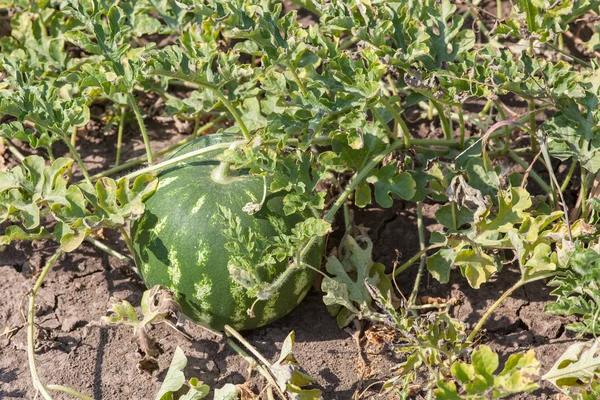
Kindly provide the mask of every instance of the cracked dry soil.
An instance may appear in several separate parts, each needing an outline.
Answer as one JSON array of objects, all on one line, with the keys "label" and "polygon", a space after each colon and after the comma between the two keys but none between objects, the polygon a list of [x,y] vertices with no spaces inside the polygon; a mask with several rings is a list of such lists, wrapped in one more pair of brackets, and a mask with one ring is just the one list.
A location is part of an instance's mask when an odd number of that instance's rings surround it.
[{"label": "cracked dry soil", "polygon": [[[162,324],[150,333],[163,344],[165,353],[159,360],[159,372],[151,376],[137,370],[136,346],[127,327],[85,327],[88,323],[99,321],[113,301],[125,299],[138,306],[145,286],[125,264],[85,243],[79,250],[64,257],[49,275],[37,298],[36,319],[39,329],[36,356],[38,369],[43,382],[70,386],[100,400],[125,399],[152,399],[165,375],[175,347],[180,345],[189,359],[185,372],[187,377],[197,377],[213,387],[229,383],[241,384],[250,378],[250,384],[260,386],[260,379],[250,376],[247,363],[227,346],[224,340],[188,323],[185,330],[194,338],[190,342]],[[295,330],[297,342],[294,353],[306,371],[317,379],[326,400],[346,400],[384,377],[398,360],[386,345],[374,348],[363,342],[362,358],[350,330],[340,330],[322,302],[319,292],[314,290],[302,304],[289,315],[271,325],[246,334],[248,340],[270,359],[275,359],[284,339],[291,330]],[[26,353],[26,332],[22,325],[27,293],[34,281],[32,275],[55,250],[54,244],[43,242],[13,244],[0,254],[0,290],[4,300],[0,304],[0,331],[10,330],[12,334],[0,336],[0,399],[33,399],[35,394],[31,386]],[[500,353],[503,362],[512,353],[534,348],[544,373],[574,339],[564,328],[567,319],[542,313],[544,306],[550,299],[548,287],[542,282],[525,286],[506,301],[486,324],[487,333],[483,340]],[[409,258],[418,247],[415,210],[399,202],[392,209],[384,210],[376,208],[355,211],[356,222],[367,227],[375,243],[374,259],[390,267],[399,253],[401,262]],[[518,274],[509,268],[479,290],[471,289],[459,273],[454,273],[450,284],[442,286],[432,279],[425,279],[420,294],[459,300],[452,313],[471,327],[489,306],[518,279]],[[549,385],[531,394],[516,396],[512,399],[554,399],[555,392]],[[424,205],[425,221],[430,232],[441,228],[433,218],[437,205]],[[417,268],[412,268],[399,277],[400,288],[409,293]],[[119,238],[106,232],[105,242],[116,248],[123,248]],[[382,399],[395,397],[379,395],[372,389],[363,398]],[[336,241],[332,237],[330,248]]]}]

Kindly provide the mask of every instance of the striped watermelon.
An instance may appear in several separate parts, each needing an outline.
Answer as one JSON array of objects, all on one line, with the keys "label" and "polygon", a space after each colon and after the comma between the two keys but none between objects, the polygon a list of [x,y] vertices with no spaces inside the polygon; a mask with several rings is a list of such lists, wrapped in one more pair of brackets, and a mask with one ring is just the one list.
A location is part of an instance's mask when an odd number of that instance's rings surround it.
[{"label": "striped watermelon", "polygon": [[[241,210],[249,202],[259,203],[263,196],[264,186],[263,178],[242,173],[226,184],[214,182],[210,174],[219,163],[215,158],[220,152],[211,152],[160,171],[158,189],[146,202],[146,210],[139,220],[132,223],[131,234],[136,264],[147,286],[162,285],[172,290],[184,313],[195,322],[216,330],[222,330],[226,324],[242,331],[265,325],[287,314],[302,300],[309,290],[314,279],[314,272],[306,268],[296,271],[269,300],[256,302],[253,318],[246,313],[256,299],[248,297],[245,289],[231,278],[228,268],[230,255],[225,246],[227,240],[223,233],[225,227],[223,219],[218,216],[218,205],[231,211],[232,215],[239,217],[243,228],[249,228],[266,237],[271,237],[283,228],[289,233],[295,224],[311,216],[310,211],[285,217],[282,202],[285,192],[269,194],[261,210],[252,216]],[[178,150],[173,156],[178,156],[191,151],[221,142],[230,142],[233,138],[228,135],[210,135],[196,140]],[[322,243],[312,248],[305,261],[316,268],[320,266],[322,255]],[[287,263],[280,263],[265,278],[270,281],[287,268]]]}]

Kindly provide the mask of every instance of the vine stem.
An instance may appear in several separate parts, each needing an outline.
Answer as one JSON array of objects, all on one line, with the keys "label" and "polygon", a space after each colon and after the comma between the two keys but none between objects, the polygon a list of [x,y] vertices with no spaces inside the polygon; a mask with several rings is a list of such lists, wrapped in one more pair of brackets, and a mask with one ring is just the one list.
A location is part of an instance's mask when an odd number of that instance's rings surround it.
[{"label": "vine stem", "polygon": [[19,162],[22,162],[25,158],[25,157],[8,139],[2,138],[0,136],[0,146],[2,145],[6,146],[9,151],[16,157]]},{"label": "vine stem", "polygon": [[410,133],[409,132],[408,127],[404,121],[401,116],[393,106],[381,95],[379,98],[380,103],[391,113],[395,120],[397,125],[399,126],[403,136],[404,144],[407,148],[410,147],[411,143]]},{"label": "vine stem", "polygon": [[535,136],[535,132],[537,128],[537,125],[535,116],[535,103],[533,99],[529,100],[528,102],[530,114],[529,112],[529,125],[531,140],[531,148],[533,153],[537,153],[538,152],[537,145],[537,141]]},{"label": "vine stem", "polygon": [[[542,189],[550,195],[554,200],[554,193],[552,189],[535,171],[531,170],[530,175]],[[513,150],[509,150],[508,153],[509,157],[518,164],[525,169],[529,167],[525,161],[518,156]]]},{"label": "vine stem", "polygon": [[125,117],[125,107],[120,107],[121,114],[120,117],[117,136],[117,147],[116,152],[115,167],[119,166],[121,153],[122,143],[123,132]]},{"label": "vine stem", "polygon": [[[224,119],[225,119],[225,115],[221,115],[208,123],[197,129],[195,136],[190,136],[156,153],[155,156],[160,156],[170,152],[193,140],[202,133],[211,128]],[[116,166],[101,173],[96,174],[90,177],[94,181],[100,179],[100,178],[109,176],[130,168],[147,161],[147,154],[140,157],[120,165]]]},{"label": "vine stem", "polygon": [[561,192],[563,192],[567,189],[571,179],[573,175],[577,165],[577,160],[573,160],[567,175],[560,188]]},{"label": "vine stem", "polygon": [[[99,241],[95,239],[90,236],[88,236],[84,239],[87,241],[108,254],[113,256],[121,261],[126,261],[128,262],[133,260],[131,258],[116,251],[100,241]],[[133,251],[132,254],[134,254]]]},{"label": "vine stem", "polygon": [[477,324],[467,338],[466,341],[472,343],[477,334],[481,329],[484,325],[487,320],[499,306],[502,302],[518,289],[525,284],[525,280],[520,279],[517,283],[507,290],[485,313],[478,322]]},{"label": "vine stem", "polygon": [[[270,372],[271,371],[264,366],[259,364],[239,346],[234,342],[230,338],[227,343],[232,349],[246,360],[251,366],[256,368],[263,377],[270,383],[271,387],[275,387],[282,399],[286,399],[285,394],[281,390],[275,379]],[[248,346],[253,347],[244,341]]]},{"label": "vine stem", "polygon": [[153,165],[153,158],[149,140],[146,128],[139,108],[136,101],[131,93],[127,93],[128,102],[130,106],[133,110],[141,132],[143,139],[147,156],[148,163]]},{"label": "vine stem", "polygon": [[331,222],[336,213],[355,189],[386,156],[396,150],[405,146],[403,142],[397,140],[391,144],[388,148],[376,156],[359,172],[355,176],[343,192],[334,203],[330,210],[324,215],[324,221]]},{"label": "vine stem", "polygon": [[419,268],[416,276],[413,288],[408,300],[408,307],[411,308],[415,304],[419,289],[421,279],[425,265],[426,254],[422,251],[426,248],[425,243],[425,237],[423,221],[422,208],[422,202],[418,201],[416,205],[417,211],[417,223],[420,251],[421,252]]},{"label": "vine stem", "polygon": [[57,261],[65,252],[59,249],[46,263],[36,281],[29,295],[29,302],[27,323],[28,327],[27,332],[27,350],[29,366],[33,384],[33,386],[42,396],[46,400],[52,400],[52,398],[47,391],[47,389],[40,380],[35,363],[35,327],[34,323],[35,311],[35,297],[43,282],[47,274]]},{"label": "vine stem", "polygon": [[65,138],[64,142],[65,142],[72,154],[78,164],[87,183],[92,184],[92,180],[91,180],[88,172],[79,154],[69,139]]},{"label": "vine stem", "polygon": [[581,212],[584,220],[587,221],[587,203],[586,205],[588,195],[587,174],[587,172],[583,166],[581,166],[581,196],[582,200],[581,205]]},{"label": "vine stem", "polygon": [[466,133],[464,116],[462,110],[459,108],[457,108],[457,112],[459,120],[460,132],[460,136],[459,147],[462,151],[464,149],[464,145]]},{"label": "vine stem", "polygon": [[449,140],[452,139],[453,134],[452,133],[452,128],[449,120],[445,114],[443,106],[438,102],[436,101],[431,100],[435,108],[436,108],[445,137]]},{"label": "vine stem", "polygon": [[175,73],[171,73],[167,71],[158,70],[153,72],[156,74],[179,80],[196,84],[202,87],[213,91],[218,98],[229,111],[240,127],[240,128],[245,139],[249,141],[251,137],[248,129],[234,106],[229,101],[217,86],[207,82],[197,79],[193,79],[192,77],[182,76]]},{"label": "vine stem", "polygon": [[391,278],[395,278],[416,262],[418,260],[425,254],[429,251],[435,249],[443,247],[447,244],[444,243],[436,243],[429,246],[421,250],[399,267],[395,269],[393,273],[387,276]]},{"label": "vine stem", "polygon": [[[225,325],[224,328],[227,336],[235,338],[238,341],[256,357],[263,365],[258,367],[258,369],[261,373],[277,391],[283,400],[287,398],[280,388],[275,379],[270,371],[271,365],[261,354],[234,329],[230,325]],[[251,364],[256,362],[231,340],[228,341],[230,346]]]},{"label": "vine stem", "polygon": [[71,388],[60,385],[48,385],[45,387],[49,390],[56,391],[60,391],[68,394],[83,400],[95,400],[91,397],[90,397],[78,392]]},{"label": "vine stem", "polygon": [[133,250],[132,242],[130,237],[129,235],[123,226],[118,226],[118,230],[122,233],[123,237],[124,240],[128,249],[132,255],[136,253]]},{"label": "vine stem", "polygon": [[298,86],[302,94],[306,97],[307,95],[307,91],[299,77],[296,72],[294,67],[289,59],[285,60],[286,65],[290,71],[294,80]]},{"label": "vine stem", "polygon": [[[203,154],[217,150],[225,150],[231,145],[231,141],[227,143],[221,143],[210,146],[193,151],[164,161],[158,164],[152,165],[130,173],[124,176],[124,177],[128,179],[132,179],[141,175],[157,171],[162,168],[172,165],[176,164],[184,160]],[[247,143],[243,139],[240,143]]]}]

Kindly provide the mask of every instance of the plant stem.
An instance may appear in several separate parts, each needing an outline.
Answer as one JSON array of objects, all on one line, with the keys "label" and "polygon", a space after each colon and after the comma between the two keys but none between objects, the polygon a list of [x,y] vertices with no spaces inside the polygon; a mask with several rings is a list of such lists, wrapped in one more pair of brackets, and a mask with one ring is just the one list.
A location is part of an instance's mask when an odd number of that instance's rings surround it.
[{"label": "plant stem", "polygon": [[514,292],[522,286],[525,282],[521,278],[517,283],[510,288],[489,308],[481,318],[477,324],[467,338],[466,341],[472,343],[477,334],[481,329],[487,320],[501,303]]},{"label": "plant stem", "polygon": [[456,206],[457,207],[456,201],[452,200],[450,204],[451,206],[451,213],[453,229],[455,231],[457,231],[458,227],[457,212]]},{"label": "plant stem", "polygon": [[133,256],[134,253],[131,239],[130,237],[123,226],[118,226],[118,229],[121,233],[128,249]]},{"label": "plant stem", "polygon": [[433,103],[433,102],[430,98],[428,102],[427,119],[430,121],[432,121],[434,117],[433,108],[434,108]]},{"label": "plant stem", "polygon": [[73,127],[73,129],[70,138],[70,142],[74,148],[76,145],[77,137],[77,133],[78,127]]},{"label": "plant stem", "polygon": [[393,273],[387,276],[391,278],[396,278],[400,274],[406,270],[425,254],[429,251],[435,249],[440,248],[445,246],[445,243],[436,243],[429,246],[421,250],[399,267],[395,269]]},{"label": "plant stem", "polygon": [[445,114],[443,106],[439,102],[431,100],[433,104],[437,111],[443,131],[447,140],[451,140],[453,135],[452,128],[449,120]]},{"label": "plant stem", "polygon": [[65,138],[64,142],[66,143],[73,156],[80,167],[81,170],[83,175],[86,182],[92,185],[92,180],[91,180],[88,172],[80,156],[70,141]]},{"label": "plant stem", "polygon": [[151,151],[150,143],[145,125],[139,108],[136,101],[131,93],[127,93],[128,101],[130,106],[134,112],[137,121],[142,135],[145,147],[147,158],[149,164],[153,164],[152,149]]},{"label": "plant stem", "polygon": [[[505,126],[503,129],[505,137],[504,149],[503,150],[505,154],[508,150],[510,146],[510,142],[512,129],[511,130],[509,126]],[[500,116],[501,120],[507,120],[506,115],[501,103],[497,100],[494,103],[494,104]]]},{"label": "plant stem", "polygon": [[[143,155],[143,156],[107,170],[92,176],[91,179],[95,181],[103,177],[106,177],[130,168],[135,166],[141,164],[147,160],[147,155]],[[168,153],[174,150],[195,139],[197,137],[189,136],[177,143],[156,153],[155,152],[155,156],[160,156],[164,154]],[[196,131],[196,136],[197,136],[204,132],[223,120],[226,116],[222,115],[210,122],[204,125]]]},{"label": "plant stem", "polygon": [[50,146],[46,147],[47,153],[48,151],[48,156],[50,161],[53,162],[55,161],[55,158],[53,153],[52,148],[53,147]]},{"label": "plant stem", "polygon": [[276,381],[268,369],[263,366],[259,364],[249,355],[233,341],[230,338],[228,341],[228,345],[237,353],[248,362],[251,366],[256,368],[263,377],[269,382],[271,386],[275,388],[282,399],[286,399],[285,394],[281,390],[278,385]]},{"label": "plant stem", "polygon": [[564,199],[563,192],[561,191],[559,183],[553,170],[551,161],[545,138],[541,134],[537,138],[543,158],[545,162],[550,178],[552,186],[556,188],[557,193],[554,193],[555,204],[558,205],[558,199],[560,199],[560,203],[563,209],[563,216],[568,232],[571,243],[573,240],[567,205]]},{"label": "plant stem", "polygon": [[233,337],[246,347],[258,360],[266,366],[269,367],[271,366],[270,362],[263,357],[263,356],[234,329],[228,325],[225,325],[224,329],[227,335]]},{"label": "plant stem", "polygon": [[183,76],[179,74],[165,71],[154,71],[155,74],[172,78],[196,84],[202,87],[213,91],[218,98],[229,111],[240,127],[240,128],[245,139],[249,141],[251,137],[248,129],[237,111],[217,86],[207,82],[187,76]]},{"label": "plant stem", "polygon": [[409,132],[408,127],[404,121],[401,116],[393,106],[389,103],[385,97],[381,96],[379,98],[380,103],[391,113],[395,120],[397,125],[399,126],[404,140],[404,144],[406,148],[410,147],[411,143],[410,133]]},{"label": "plant stem", "polygon": [[582,166],[580,167],[581,173],[581,199],[582,197],[581,206],[581,210],[583,219],[587,222],[587,200],[588,192],[587,177],[587,173],[586,169]]},{"label": "plant stem", "polygon": [[484,117],[490,110],[493,103],[493,101],[492,100],[488,100],[481,111],[478,114],[479,117]]},{"label": "plant stem", "polygon": [[570,167],[567,175],[563,183],[560,188],[561,192],[563,192],[567,189],[571,179],[573,175],[577,165],[577,160],[573,160],[573,161]]},{"label": "plant stem", "polygon": [[459,149],[462,150],[464,149],[464,145],[466,133],[464,117],[463,113],[461,108],[457,108],[457,112],[459,119],[460,132]]},{"label": "plant stem", "polygon": [[396,132],[395,134],[396,129],[394,129],[394,131],[390,130],[389,127],[383,119],[383,118],[379,112],[378,112],[374,106],[372,106],[368,108],[372,111],[371,112],[377,121],[381,124],[383,128],[387,131],[388,135],[392,140],[396,138]]},{"label": "plant stem", "polygon": [[535,116],[535,101],[532,99],[528,100],[529,110],[529,123],[530,133],[531,147],[533,153],[538,153],[537,145],[537,141],[535,135],[536,129],[537,131],[537,126]]},{"label": "plant stem", "polygon": [[101,250],[112,256],[113,256],[121,261],[125,261],[130,262],[132,261],[131,257],[126,256],[122,254],[111,248],[102,242],[95,239],[90,236],[88,236],[84,239]]},{"label": "plant stem", "polygon": [[447,308],[451,307],[451,304],[447,303],[442,303],[440,304],[429,304],[415,305],[409,306],[410,310],[421,310],[440,309]]},{"label": "plant stem", "polygon": [[[535,171],[531,170],[530,175],[547,194],[554,200],[554,193],[550,186],[547,185],[544,181]],[[517,163],[527,171],[528,166],[526,162],[522,159],[511,149],[509,149],[508,154],[510,158]]]},{"label": "plant stem", "polygon": [[[261,373],[278,392],[282,398],[282,399],[286,399],[285,395],[279,387],[270,370],[271,364],[249,343],[234,329],[226,324],[224,328],[227,335],[233,337],[237,340],[257,358],[263,365],[266,369],[262,369]],[[232,341],[230,339],[228,342],[230,346],[246,359],[254,360],[249,356]],[[262,366],[258,366],[260,372]]]},{"label": "plant stem", "polygon": [[302,82],[299,78],[296,72],[294,67],[289,59],[286,58],[285,63],[292,75],[293,79],[299,88],[302,94],[306,97],[307,95],[307,91]]},{"label": "plant stem", "polygon": [[42,396],[46,400],[52,400],[52,397],[48,393],[46,388],[40,380],[35,363],[35,327],[34,323],[35,311],[35,297],[43,282],[47,274],[57,261],[64,253],[60,248],[46,263],[39,275],[30,293],[29,298],[28,316],[27,321],[28,326],[27,333],[27,350],[29,366],[32,379],[33,386]]},{"label": "plant stem", "polygon": [[125,117],[125,107],[121,107],[121,112],[118,129],[117,142],[116,154],[115,167],[119,166],[121,153],[122,143],[123,132]]},{"label": "plant stem", "polygon": [[[422,277],[425,265],[426,254],[422,252],[420,259],[419,269],[418,270],[413,288],[408,300],[408,306],[411,307],[416,301],[419,289],[421,278]],[[416,206],[417,210],[417,223],[419,242],[421,252],[426,248],[425,241],[425,237],[423,221],[422,208],[422,202],[417,202]]]},{"label": "plant stem", "polygon": [[8,149],[15,157],[18,161],[22,162],[25,158],[25,157],[9,140],[4,138],[0,138],[0,144],[4,144]]},{"label": "plant stem", "polygon": [[71,388],[60,385],[48,385],[45,387],[49,390],[56,391],[60,391],[68,394],[83,400],[95,400],[91,397],[90,397],[78,392]]},{"label": "plant stem", "polygon": [[[217,150],[224,150],[228,148],[232,143],[220,143],[214,145],[199,149],[168,160],[162,161],[161,163],[153,165],[147,167],[130,173],[124,176],[129,179],[132,179],[141,175],[148,173],[155,172],[165,167],[176,164],[184,160],[203,154]],[[241,143],[247,143],[244,139]]]}]

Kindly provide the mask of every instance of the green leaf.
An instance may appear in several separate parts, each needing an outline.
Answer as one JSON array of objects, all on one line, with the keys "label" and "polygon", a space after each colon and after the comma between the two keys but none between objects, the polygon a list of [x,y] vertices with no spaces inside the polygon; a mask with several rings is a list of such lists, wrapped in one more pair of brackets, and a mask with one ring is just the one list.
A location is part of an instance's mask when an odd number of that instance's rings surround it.
[{"label": "green leaf", "polygon": [[526,392],[530,392],[535,390],[539,387],[536,382],[540,371],[540,362],[536,359],[534,350],[530,350],[526,353],[512,354],[506,362],[505,366],[501,373],[494,377],[494,385],[493,398],[499,398],[508,396],[514,394]]},{"label": "green leaf", "polygon": [[99,46],[91,41],[91,40],[84,32],[75,30],[71,31],[65,33],[65,38],[69,41],[82,49],[87,52],[93,54],[101,54],[101,50]]},{"label": "green leaf", "polygon": [[270,368],[281,390],[286,392],[293,399],[321,399],[321,391],[317,389],[307,390],[301,388],[316,381],[315,379],[302,372],[299,365],[291,351],[295,343],[295,334],[293,330],[285,339],[282,348],[279,358]]},{"label": "green leaf", "polygon": [[553,253],[552,248],[547,243],[539,243],[534,248],[531,257],[523,266],[523,277],[525,281],[536,279],[553,275],[557,268],[556,261],[556,253]]},{"label": "green leaf", "polygon": [[474,369],[472,365],[466,363],[460,362],[456,362],[452,364],[451,371],[452,375],[457,379],[463,383],[467,383],[474,379]]},{"label": "green leaf", "polygon": [[204,398],[208,395],[210,390],[209,386],[203,383],[196,378],[191,378],[188,383],[189,388],[188,392],[179,398],[179,400],[199,400]]},{"label": "green leaf", "polygon": [[187,363],[187,358],[179,346],[175,349],[175,352],[169,368],[161,386],[155,398],[157,400],[168,400],[171,394],[178,391],[185,383],[185,377],[183,371]]},{"label": "green leaf", "polygon": [[295,400],[318,400],[322,399],[322,394],[320,390],[316,389],[303,389],[294,385],[288,384],[286,387],[286,392],[290,397],[290,399]]},{"label": "green leaf", "polygon": [[437,252],[427,258],[427,266],[428,270],[434,278],[443,284],[447,283],[449,280],[451,269],[457,254],[455,250],[451,248],[442,248]]},{"label": "green leaf", "polygon": [[568,252],[566,270],[549,282],[547,286],[556,287],[550,295],[557,296],[556,300],[546,306],[546,311],[559,315],[572,315],[579,316],[578,320],[567,325],[567,329],[578,332],[600,334],[600,325],[597,320],[597,316],[600,311],[600,290],[598,286],[598,278],[600,274],[600,257],[595,248],[584,248],[582,244],[576,243],[573,249]]},{"label": "green leaf", "polygon": [[498,270],[498,265],[492,257],[480,250],[462,249],[456,256],[453,263],[460,266],[462,274],[466,277],[470,285],[476,289],[489,280],[490,276]]},{"label": "green leaf", "polygon": [[443,381],[439,381],[437,387],[434,391],[435,396],[436,400],[463,400],[463,398],[458,395],[457,390],[455,383],[451,381],[447,382]]},{"label": "green leaf", "polygon": [[471,358],[472,364],[474,369],[475,377],[474,381],[470,385],[466,385],[467,391],[470,393],[482,393],[493,385],[493,380],[492,376],[499,365],[499,356],[491,350],[492,349],[485,345],[479,345],[473,352]]},{"label": "green leaf", "polygon": [[238,399],[239,393],[235,385],[231,384],[232,383],[227,383],[221,388],[216,389],[214,393],[214,400],[234,400]]},{"label": "green leaf", "polygon": [[375,198],[378,204],[385,208],[389,208],[394,204],[390,193],[395,194],[404,199],[407,200],[413,197],[416,192],[416,183],[409,173],[407,172],[398,173],[396,166],[391,164],[381,168],[372,176],[367,179],[367,182],[374,184],[375,190]]},{"label": "green leaf", "polygon": [[519,188],[511,188],[510,191],[502,191],[498,192],[498,212],[494,219],[490,221],[482,221],[477,230],[484,231],[508,232],[516,224],[522,223],[527,216],[526,210],[532,207],[531,195],[525,189]]},{"label": "green leaf", "polygon": [[[450,204],[447,204],[441,207],[437,210],[435,214],[436,220],[447,228],[450,229],[456,230],[465,224],[472,223],[473,221],[473,213],[466,207],[459,207],[454,203]],[[453,217],[453,207],[454,209],[454,213],[455,217]]]},{"label": "green leaf", "polygon": [[7,227],[3,235],[0,235],[0,245],[6,245],[10,243],[15,240],[40,240],[47,239],[51,238],[51,234],[43,227],[39,227],[32,231],[24,231],[20,226],[12,225]]},{"label": "green leaf", "polygon": [[361,184],[356,188],[355,193],[355,203],[357,207],[363,208],[371,204],[372,199],[372,195],[370,186],[365,184]]},{"label": "green leaf", "polygon": [[600,343],[597,339],[589,343],[577,343],[570,346],[556,362],[550,370],[542,378],[549,381],[560,388],[583,385],[596,380],[600,375],[600,355],[597,354]]},{"label": "green leaf", "polygon": [[373,243],[367,236],[360,236],[360,244],[348,234],[339,246],[339,259],[333,255],[329,257],[326,266],[326,270],[332,277],[325,277],[320,288],[326,293],[323,299],[327,306],[340,306],[347,310],[340,312],[339,308],[331,309],[338,318],[338,326],[343,327],[350,323],[355,317],[361,315],[366,318],[373,312],[370,308],[372,298],[366,283],[377,286],[383,282],[381,277],[373,267],[372,254]]},{"label": "green leaf", "polygon": [[114,315],[102,317],[104,321],[111,323],[116,324],[123,324],[130,325],[135,327],[139,325],[140,322],[137,316],[137,314],[134,308],[130,303],[124,300],[120,303],[112,304],[108,311],[113,313]]}]

